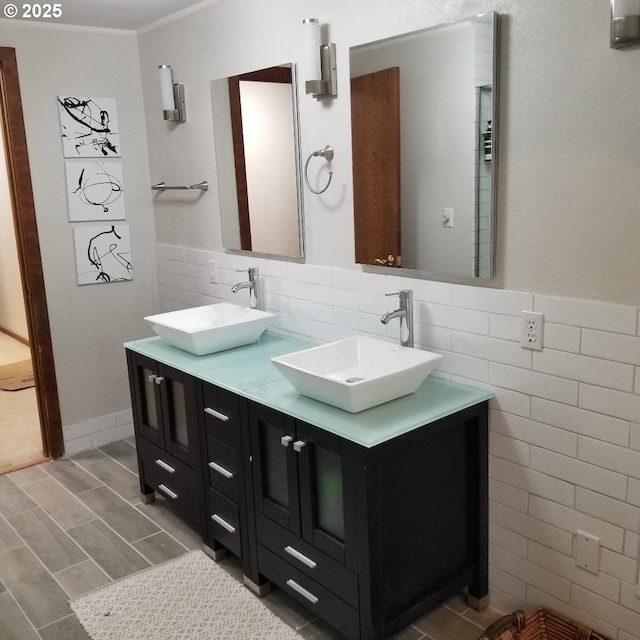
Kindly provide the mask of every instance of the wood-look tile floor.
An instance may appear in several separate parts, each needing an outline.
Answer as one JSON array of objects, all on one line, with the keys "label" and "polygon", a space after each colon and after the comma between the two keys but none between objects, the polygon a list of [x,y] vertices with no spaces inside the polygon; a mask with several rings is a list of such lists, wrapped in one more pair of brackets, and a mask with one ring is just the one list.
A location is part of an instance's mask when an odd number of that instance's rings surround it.
[{"label": "wood-look tile floor", "polygon": [[[0,476],[0,639],[5,640],[87,640],[87,636],[70,609],[68,601],[125,576],[201,547],[199,534],[171,512],[162,497],[147,506],[140,501],[134,440],[126,439],[64,459],[48,462]],[[396,636],[397,640],[476,640],[486,626],[501,614],[490,608],[479,614],[467,608],[462,598],[457,596]],[[342,637],[279,589],[275,589],[262,600],[273,612],[299,631],[303,638],[317,640],[338,640]],[[238,579],[242,577],[239,561],[230,556],[219,563]]]}]

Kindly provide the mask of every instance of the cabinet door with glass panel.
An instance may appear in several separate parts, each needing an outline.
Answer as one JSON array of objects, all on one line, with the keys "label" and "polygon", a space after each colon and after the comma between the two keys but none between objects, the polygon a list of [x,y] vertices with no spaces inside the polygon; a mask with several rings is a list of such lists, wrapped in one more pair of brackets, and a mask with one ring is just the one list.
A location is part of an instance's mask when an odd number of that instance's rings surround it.
[{"label": "cabinet door with glass panel", "polygon": [[130,354],[130,373],[133,377],[133,387],[136,391],[134,401],[135,423],[138,434],[189,466],[195,469],[198,465],[198,439],[196,405],[196,386],[191,376],[139,354]]},{"label": "cabinet door with glass panel", "polygon": [[339,562],[351,567],[355,567],[357,512],[355,507],[354,488],[348,481],[350,468],[353,464],[348,442],[323,430],[260,405],[251,405],[250,414],[252,461],[255,508],[260,513]]}]

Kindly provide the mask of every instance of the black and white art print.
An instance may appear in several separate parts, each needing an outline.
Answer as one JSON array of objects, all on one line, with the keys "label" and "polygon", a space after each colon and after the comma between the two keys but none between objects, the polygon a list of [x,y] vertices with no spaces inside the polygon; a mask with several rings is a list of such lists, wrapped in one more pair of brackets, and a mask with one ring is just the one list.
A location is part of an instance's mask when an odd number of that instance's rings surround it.
[{"label": "black and white art print", "polygon": [[79,285],[96,284],[102,284],[126,281],[133,279],[131,256],[129,224],[120,225],[106,225],[74,226],[74,235],[77,272],[77,281]]},{"label": "black and white art print", "polygon": [[69,218],[71,222],[81,221],[122,220],[126,218],[123,183],[122,166],[121,162],[65,162]]},{"label": "black and white art print", "polygon": [[112,98],[96,98],[80,96],[58,96],[58,101],[63,152],[64,158],[121,157],[119,128],[116,107],[116,100]]}]

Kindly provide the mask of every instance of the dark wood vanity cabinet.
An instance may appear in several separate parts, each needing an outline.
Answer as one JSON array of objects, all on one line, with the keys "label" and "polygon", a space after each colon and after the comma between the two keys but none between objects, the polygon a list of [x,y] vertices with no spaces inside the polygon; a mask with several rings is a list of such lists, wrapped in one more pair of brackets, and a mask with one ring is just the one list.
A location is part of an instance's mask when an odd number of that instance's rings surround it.
[{"label": "dark wood vanity cabinet", "polygon": [[349,638],[364,640],[388,638],[452,595],[467,589],[471,597],[481,603],[488,592],[488,548],[487,399],[369,447],[245,398],[128,350],[127,354],[132,394],[142,493],[149,496],[158,491],[183,514],[201,525],[204,544],[217,557],[228,550],[241,558],[247,584],[254,588],[273,582]]},{"label": "dark wood vanity cabinet", "polygon": [[200,527],[202,521],[202,495],[200,471],[200,438],[197,421],[197,389],[196,380],[187,374],[142,355],[127,351],[128,365],[139,466],[141,492],[145,501],[150,502],[154,499],[154,491],[158,492],[178,511]]},{"label": "dark wood vanity cabinet", "polygon": [[199,407],[200,426],[203,437],[203,473],[205,500],[205,517],[204,542],[214,553],[214,557],[220,557],[220,551],[227,549],[237,556],[248,560],[247,510],[245,495],[245,484],[243,458],[243,421],[242,411],[245,407],[245,401],[235,394],[203,382],[201,387],[202,397]]},{"label": "dark wood vanity cabinet", "polygon": [[255,544],[257,552],[250,579],[257,583],[262,575],[277,584],[350,638],[384,638],[398,631],[448,597],[468,587],[471,596],[481,600],[488,593],[487,562],[487,412],[486,402],[369,448],[365,447],[252,402],[249,409],[251,443],[253,502],[250,518],[255,518]]},{"label": "dark wood vanity cabinet", "polygon": [[249,403],[249,414],[253,510],[250,517],[254,519],[254,545],[257,551],[249,575],[252,582],[259,583],[261,575],[272,581],[301,601],[348,636],[358,637],[357,523],[355,505],[357,497],[355,486],[349,479],[356,473],[349,450],[352,444],[325,431],[258,404]]}]

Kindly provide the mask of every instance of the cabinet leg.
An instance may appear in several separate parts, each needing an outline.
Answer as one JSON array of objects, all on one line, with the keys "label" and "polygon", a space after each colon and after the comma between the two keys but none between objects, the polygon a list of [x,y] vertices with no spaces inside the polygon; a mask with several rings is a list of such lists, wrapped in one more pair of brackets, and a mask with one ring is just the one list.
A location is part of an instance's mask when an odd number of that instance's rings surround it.
[{"label": "cabinet leg", "polygon": [[257,584],[252,580],[248,576],[244,575],[243,578],[244,585],[248,588],[259,597],[263,597],[271,592],[271,582],[267,581],[261,584]]},{"label": "cabinet leg", "polygon": [[141,499],[144,504],[149,504],[155,502],[156,497],[154,491],[149,492],[151,493],[141,493]]},{"label": "cabinet leg", "polygon": [[217,562],[225,558],[228,554],[227,549],[221,546],[217,548],[213,548],[202,542],[202,549],[204,553]]},{"label": "cabinet leg", "polygon": [[467,602],[468,606],[476,611],[481,611],[485,609],[489,605],[490,597],[488,594],[482,597],[476,597],[470,594],[467,594]]}]

